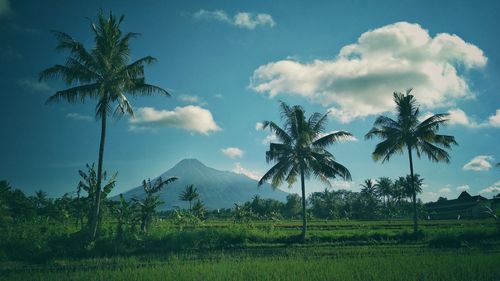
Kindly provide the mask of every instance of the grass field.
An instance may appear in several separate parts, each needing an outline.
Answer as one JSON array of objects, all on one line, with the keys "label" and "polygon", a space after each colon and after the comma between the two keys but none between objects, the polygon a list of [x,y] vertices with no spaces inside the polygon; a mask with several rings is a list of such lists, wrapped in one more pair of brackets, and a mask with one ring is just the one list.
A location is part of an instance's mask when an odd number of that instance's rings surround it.
[{"label": "grass field", "polygon": [[475,249],[459,250],[433,250],[417,246],[358,246],[324,246],[291,247],[276,249],[261,249],[221,251],[152,257],[104,258],[81,260],[57,260],[49,265],[27,268],[13,266],[10,271],[3,270],[4,280],[173,280],[465,280],[499,280],[500,272],[500,253],[496,251]]},{"label": "grass field", "polygon": [[[6,259],[0,263],[0,274],[2,280],[222,280],[500,280],[500,239],[496,233],[493,221],[487,220],[457,221],[422,221],[422,235],[416,240],[410,239],[411,221],[311,221],[307,244],[296,243],[292,238],[300,233],[300,221],[257,222],[244,226],[225,221],[210,221],[198,226],[177,226],[165,221],[157,223],[148,237],[142,237],[142,242],[132,251],[125,253],[107,252],[98,249],[86,257],[78,257],[51,255],[45,260],[29,261]],[[44,233],[62,233],[65,229],[54,229],[40,225],[49,229]],[[114,227],[108,223],[108,233]],[[27,237],[35,234],[23,233]],[[34,225],[32,231],[39,231]]]}]

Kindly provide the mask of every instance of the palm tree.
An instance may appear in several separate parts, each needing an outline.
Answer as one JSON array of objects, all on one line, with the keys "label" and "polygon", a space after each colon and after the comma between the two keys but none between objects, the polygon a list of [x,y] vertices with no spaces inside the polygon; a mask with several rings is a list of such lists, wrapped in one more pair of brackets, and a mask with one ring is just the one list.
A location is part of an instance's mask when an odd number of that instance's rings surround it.
[{"label": "palm tree", "polygon": [[386,215],[388,219],[390,215],[389,200],[390,196],[394,193],[393,183],[391,179],[387,177],[380,177],[377,181],[375,185],[376,191],[378,195],[382,197],[384,203],[384,207],[386,214]]},{"label": "palm tree", "polygon": [[139,215],[139,219],[141,223],[141,231],[146,234],[147,234],[152,219],[154,214],[155,214],[156,210],[160,205],[164,204],[164,202],[160,200],[159,196],[146,197],[148,198],[139,201],[136,197],[132,199],[135,204],[134,206],[136,211]]},{"label": "palm tree", "polygon": [[189,202],[189,210],[191,213],[192,207],[192,201],[199,199],[199,194],[196,187],[195,188],[193,184],[186,186],[184,191],[180,193],[179,200]]},{"label": "palm tree", "polygon": [[353,137],[350,133],[343,131],[339,131],[331,133],[325,135],[325,127],[327,119],[327,114],[314,113],[306,120],[305,112],[303,108],[298,105],[291,107],[282,101],[280,105],[282,119],[284,123],[283,129],[271,121],[263,121],[263,129],[269,128],[275,134],[281,143],[270,143],[269,149],[266,153],[266,162],[275,162],[273,167],[265,173],[258,183],[259,186],[268,180],[272,179],[271,184],[275,189],[286,180],[290,188],[296,181],[297,176],[300,176],[302,196],[302,210],[303,224],[301,238],[305,240],[307,228],[306,210],[305,179],[312,175],[331,186],[329,180],[338,176],[345,180],[350,180],[351,176],[349,170],[339,163],[335,161],[335,157],[324,148],[346,138]]},{"label": "palm tree", "polygon": [[404,194],[414,203],[416,203],[412,201],[415,200],[413,194],[420,194],[422,191],[423,178],[421,178],[419,174],[415,174],[413,177],[413,181],[411,175],[407,175],[406,177],[402,177],[402,179]]},{"label": "palm tree", "polygon": [[[419,123],[419,107],[413,95],[410,95],[411,88],[404,94],[396,92],[392,95],[397,106],[397,121],[385,116],[379,116],[376,120],[372,129],[365,135],[365,139],[370,139],[376,136],[383,140],[377,144],[372,156],[375,161],[382,159],[382,163],[389,160],[395,154],[402,154],[406,148],[408,153],[410,168],[410,177],[414,177],[412,152],[415,151],[418,157],[424,154],[432,161],[450,163],[450,157],[445,149],[451,149],[451,145],[458,145],[453,136],[436,134],[441,126],[446,123],[448,114],[436,114]],[[418,230],[416,198],[416,194],[414,191],[413,196],[413,207],[414,233],[416,234]]]},{"label": "palm tree", "polygon": [[160,200],[158,195],[156,195],[163,187],[174,182],[179,178],[175,177],[168,178],[167,180],[163,180],[162,177],[158,177],[156,181],[153,184],[149,178],[148,181],[144,180],[142,181],[143,188],[146,194],[146,198],[142,200],[136,198],[132,199],[135,201],[137,207],[140,214],[141,226],[141,230],[145,233],[147,233],[150,224],[157,207],[164,203]]},{"label": "palm tree", "polygon": [[377,192],[376,185],[372,179],[366,179],[363,184],[360,184],[361,188],[362,186],[361,193],[362,193],[367,195],[371,197],[375,197]]},{"label": "palm tree", "polygon": [[[96,22],[91,25],[94,37],[95,46],[89,50],[85,48],[83,44],[75,40],[65,32],[54,32],[59,42],[56,49],[60,51],[69,51],[69,56],[64,64],[57,64],[40,72],[39,81],[55,78],[62,78],[70,88],[58,91],[48,99],[46,103],[51,103],[65,100],[71,103],[84,102],[88,99],[97,99],[97,104],[95,117],[101,121],[101,129],[98,159],[98,166],[96,188],[97,193],[101,193],[101,187],[107,116],[112,113],[117,118],[127,114],[133,116],[133,109],[126,96],[127,93],[134,97],[158,93],[169,96],[168,92],[159,87],[145,83],[144,66],[153,63],[156,59],[150,56],[143,57],[129,64],[130,54],[129,41],[139,35],[138,33],[129,33],[123,34],[119,27],[125,17],[116,18],[111,12],[107,17],[100,10]],[[92,216],[89,221],[90,241],[95,240],[99,222],[100,196],[96,196],[92,208]]]},{"label": "palm tree", "polygon": [[387,208],[387,204],[389,200],[389,198],[393,193],[393,183],[391,179],[387,177],[380,177],[377,181],[375,185],[378,194],[384,199],[384,203]]}]

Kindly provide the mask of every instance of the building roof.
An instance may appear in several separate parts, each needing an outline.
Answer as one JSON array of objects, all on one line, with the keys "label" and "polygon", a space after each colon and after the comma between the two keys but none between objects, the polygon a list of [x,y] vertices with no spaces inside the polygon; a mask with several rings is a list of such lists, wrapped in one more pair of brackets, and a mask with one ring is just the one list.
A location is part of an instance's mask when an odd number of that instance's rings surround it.
[{"label": "building roof", "polygon": [[458,197],[457,199],[447,200],[435,202],[432,202],[425,204],[427,208],[432,209],[452,208],[456,207],[460,207],[462,208],[477,204],[478,203],[482,201],[488,201],[488,199],[480,195],[471,196],[467,191],[463,191]]}]

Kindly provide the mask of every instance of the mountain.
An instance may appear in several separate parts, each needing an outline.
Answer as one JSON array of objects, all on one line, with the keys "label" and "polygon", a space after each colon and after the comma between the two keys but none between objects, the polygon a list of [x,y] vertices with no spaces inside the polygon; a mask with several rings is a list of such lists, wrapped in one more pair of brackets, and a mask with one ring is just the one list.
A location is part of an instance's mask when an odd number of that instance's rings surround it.
[{"label": "mountain", "polygon": [[[269,198],[284,201],[286,200],[287,193],[278,189],[273,190],[270,184],[266,183],[259,187],[257,185],[258,182],[242,174],[237,174],[233,172],[217,170],[206,166],[197,159],[184,159],[177,164],[171,169],[160,175],[164,180],[171,177],[179,177],[177,181],[164,187],[160,193],[160,199],[166,203],[162,205],[161,210],[169,210],[177,207],[184,208],[188,208],[188,203],[179,200],[178,197],[187,185],[193,184],[198,190],[201,199],[209,210],[221,208],[230,208],[234,207],[234,203],[240,204],[250,200],[257,194],[262,198]],[[146,195],[141,185],[128,191],[123,194],[126,199],[137,198],[142,198]]]}]

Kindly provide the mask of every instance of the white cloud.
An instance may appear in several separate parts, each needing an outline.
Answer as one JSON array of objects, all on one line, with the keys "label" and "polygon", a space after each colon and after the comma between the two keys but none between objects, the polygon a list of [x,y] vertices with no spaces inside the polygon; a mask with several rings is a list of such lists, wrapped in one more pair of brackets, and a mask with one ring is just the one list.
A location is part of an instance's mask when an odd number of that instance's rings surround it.
[{"label": "white cloud", "polygon": [[[449,114],[448,119],[449,119],[448,124],[453,125],[460,125],[472,128],[498,127],[500,127],[500,109],[496,109],[496,114],[489,117],[489,119],[481,122],[477,122],[477,121],[470,118],[463,110],[457,108],[446,111]],[[433,112],[427,112],[421,116],[420,120],[424,120],[433,115]]]},{"label": "white cloud", "polygon": [[12,13],[12,10],[10,4],[8,0],[0,0],[0,18],[4,16],[7,16]]},{"label": "white cloud", "polygon": [[200,105],[206,105],[208,104],[199,97],[200,96],[182,94],[178,96],[177,95],[177,99],[183,102],[188,103],[192,103]]},{"label": "white cloud", "polygon": [[489,117],[488,122],[491,126],[496,127],[500,127],[500,109],[497,109],[496,112],[496,114]]},{"label": "white cloud", "polygon": [[235,15],[233,20],[233,24],[239,27],[250,29],[253,29],[259,25],[265,26],[274,27],[276,24],[271,15],[259,13],[260,14],[255,15],[251,13],[244,12],[240,12]]},{"label": "white cloud", "polygon": [[82,115],[78,113],[69,113],[65,115],[67,116],[66,117],[71,119],[83,121],[94,121],[95,119],[91,116],[86,115]]},{"label": "white cloud", "polygon": [[458,186],[456,189],[456,190],[461,192],[470,190],[470,187],[468,185],[464,185],[462,186]]},{"label": "white cloud", "polygon": [[193,18],[200,20],[213,20],[227,23],[238,27],[252,30],[259,26],[265,26],[274,27],[276,24],[271,15],[263,13],[254,14],[254,13],[243,12],[239,12],[232,17],[229,16],[226,12],[222,10],[208,11],[202,9],[193,14]]},{"label": "white cloud", "polygon": [[449,187],[445,187],[438,190],[438,192],[442,194],[449,193],[451,192],[451,189]]},{"label": "white cloud", "polygon": [[465,126],[474,128],[479,127],[478,123],[469,119],[469,118],[463,110],[459,109],[453,109],[448,111],[449,117],[448,115],[449,121],[447,122],[451,125],[463,125]]},{"label": "white cloud", "polygon": [[333,188],[338,190],[339,189],[351,189],[355,187],[357,187],[356,183],[352,181],[336,180],[332,180],[331,183]]},{"label": "white cloud", "polygon": [[493,160],[493,156],[483,155],[478,155],[471,160],[463,166],[463,170],[480,171],[484,171],[489,170],[492,166],[490,162],[488,162]]},{"label": "white cloud", "polygon": [[440,195],[436,192],[428,191],[423,193],[422,193],[420,197],[421,198],[423,202],[432,202],[437,200]]},{"label": "white cloud", "polygon": [[238,161],[235,165],[234,169],[232,170],[233,172],[238,174],[242,174],[248,177],[257,181],[258,181],[261,179],[262,175],[258,171],[254,171],[246,169],[243,167],[241,165]]},{"label": "white cloud", "polygon": [[239,148],[235,147],[228,147],[220,150],[225,155],[233,159],[238,158],[239,158],[243,157],[244,153],[244,151]]},{"label": "white cloud", "polygon": [[255,125],[255,129],[256,131],[260,131],[263,130],[263,123],[259,122],[258,121]]},{"label": "white cloud", "polygon": [[488,193],[496,195],[496,194],[500,193],[500,180],[498,180],[498,181],[494,183],[490,186],[480,191],[479,193],[482,194]]},{"label": "white cloud", "polygon": [[176,107],[173,111],[163,110],[157,110],[151,107],[143,107],[138,109],[135,117],[130,119],[130,130],[134,131],[149,130],[153,130],[159,127],[169,127],[180,128],[189,131],[204,134],[221,130],[214,120],[210,111],[198,106],[189,105],[184,107]]},{"label": "white cloud", "polygon": [[276,134],[275,133],[271,133],[269,134],[262,140],[262,144],[267,145],[271,143],[276,143],[278,140],[278,138]]},{"label": "white cloud", "polygon": [[55,92],[55,90],[49,85],[45,82],[39,82],[38,80],[30,78],[25,78],[23,79],[19,79],[17,82],[18,85],[27,90],[35,92]]},{"label": "white cloud", "polygon": [[202,9],[198,11],[192,16],[196,19],[202,20],[213,20],[226,22],[231,23],[231,20],[225,11],[220,10],[210,11],[204,10]]},{"label": "white cloud", "polygon": [[217,94],[213,96],[218,99],[222,99],[225,97],[221,94]]},{"label": "white cloud", "polygon": [[415,87],[413,92],[420,104],[428,108],[434,108],[453,105],[455,101],[474,97],[461,69],[471,69],[485,67],[487,60],[482,50],[455,35],[443,33],[431,37],[428,32],[419,25],[405,22],[400,22],[362,33],[356,43],[342,47],[334,60],[316,60],[306,63],[290,60],[283,60],[262,65],[254,71],[249,87],[259,93],[266,93],[271,97],[286,94],[304,97],[313,102],[330,106],[330,113],[341,122],[346,123],[355,119],[390,111],[394,108],[392,92]]}]

